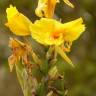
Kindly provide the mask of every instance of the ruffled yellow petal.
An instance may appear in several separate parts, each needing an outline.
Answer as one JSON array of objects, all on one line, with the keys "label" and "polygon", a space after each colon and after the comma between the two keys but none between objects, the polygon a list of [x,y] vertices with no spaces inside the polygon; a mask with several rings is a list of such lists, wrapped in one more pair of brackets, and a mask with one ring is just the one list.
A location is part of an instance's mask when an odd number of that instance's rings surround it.
[{"label": "ruffled yellow petal", "polygon": [[57,2],[59,2],[59,0],[39,0],[38,3],[38,5],[35,11],[36,15],[40,17],[44,17],[43,16],[48,18],[52,18],[54,14],[55,7]]},{"label": "ruffled yellow petal", "polygon": [[33,24],[30,25],[30,29],[32,37],[38,42],[45,45],[58,45],[63,44],[61,43],[68,41],[66,42],[71,42],[77,39],[78,39],[78,38],[85,30],[85,25],[81,23],[83,23],[83,22],[82,18],[77,19],[67,23],[63,24],[58,21],[57,21],[53,19],[43,18],[39,20],[38,20]]},{"label": "ruffled yellow petal", "polygon": [[63,24],[62,23],[62,28],[61,29],[64,34],[64,40],[67,41],[71,41],[71,42],[79,38],[79,37],[85,30],[85,24],[81,24],[83,23],[83,19],[81,18],[74,20],[70,22]]},{"label": "ruffled yellow petal", "polygon": [[73,8],[74,8],[74,5],[68,0],[63,0],[66,4]]},{"label": "ruffled yellow petal", "polygon": [[5,24],[8,28],[9,26],[9,28],[13,33],[17,35],[22,36],[30,35],[29,26],[29,25],[31,22],[28,18],[21,13],[19,13],[17,9],[15,8],[17,7],[13,7],[11,4],[10,7],[6,9],[7,16],[8,22]]},{"label": "ruffled yellow petal", "polygon": [[62,43],[63,43],[63,37],[62,33],[58,34],[60,33],[56,32],[59,28],[61,25],[61,23],[53,19],[42,18],[41,20],[37,20],[35,23],[30,25],[30,28],[31,34],[33,38],[34,39],[38,42],[45,45],[56,45],[54,44],[59,45]]}]

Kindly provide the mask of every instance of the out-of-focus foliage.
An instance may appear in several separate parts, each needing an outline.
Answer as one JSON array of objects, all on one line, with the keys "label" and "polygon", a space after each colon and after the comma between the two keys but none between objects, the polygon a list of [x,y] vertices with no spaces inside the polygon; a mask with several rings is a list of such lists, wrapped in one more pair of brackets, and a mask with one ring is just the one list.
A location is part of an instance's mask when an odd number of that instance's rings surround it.
[{"label": "out-of-focus foliage", "polygon": [[[74,69],[71,69],[70,66],[66,66],[60,62],[61,63],[60,70],[61,68],[63,69],[59,71],[65,70],[65,85],[67,90],[67,87],[69,91],[69,95],[67,96],[95,96],[96,94],[96,5],[96,0],[72,0],[74,5],[75,5],[75,9],[72,9],[63,3],[62,0],[61,3],[56,6],[56,13],[55,17],[62,20],[62,22],[65,22],[70,21],[82,16],[83,17],[86,24],[86,32],[73,44],[71,53],[69,54],[73,61],[76,66]],[[23,13],[33,21],[37,19],[36,15],[35,14],[35,9],[37,5],[37,0],[0,0],[0,83],[3,82],[0,85],[0,96],[19,96],[18,94],[22,95],[21,91],[20,87],[19,87],[14,74],[14,72],[12,76],[12,73],[9,73],[9,69],[7,59],[10,54],[10,51],[8,47],[8,43],[9,37],[13,35],[14,36],[5,26],[4,24],[6,21],[6,15],[5,11],[7,7],[11,4],[15,5],[19,10],[19,11]],[[33,45],[34,46],[37,44]],[[7,69],[6,67],[7,65]],[[11,78],[10,75],[11,74]],[[38,51],[38,48],[37,49]]]}]

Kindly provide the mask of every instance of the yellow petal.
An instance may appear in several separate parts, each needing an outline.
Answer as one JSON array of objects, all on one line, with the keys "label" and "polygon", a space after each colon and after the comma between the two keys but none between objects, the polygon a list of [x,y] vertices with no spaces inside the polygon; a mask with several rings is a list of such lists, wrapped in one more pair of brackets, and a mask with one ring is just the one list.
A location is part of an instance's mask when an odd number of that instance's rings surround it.
[{"label": "yellow petal", "polygon": [[11,4],[10,7],[6,9],[7,17],[8,21],[14,16],[19,13],[17,9],[15,8],[17,7],[13,7]]},{"label": "yellow petal", "polygon": [[73,8],[74,8],[74,5],[68,0],[63,0],[66,4]]},{"label": "yellow petal", "polygon": [[47,7],[45,13],[45,17],[52,18],[54,14],[55,7],[57,2],[57,0],[48,0],[47,3]]},{"label": "yellow petal", "polygon": [[46,4],[47,0],[39,0],[38,3],[38,5],[35,11],[36,15],[40,17],[43,17],[44,14],[42,13],[45,9],[46,8]]},{"label": "yellow petal", "polygon": [[[51,18],[53,17],[56,4],[60,1],[58,0],[39,0],[38,3],[38,5],[35,11],[36,15],[40,17],[44,17]],[[70,2],[68,1],[70,0],[63,0],[66,4],[73,8],[74,8],[74,5]]]},{"label": "yellow petal", "polygon": [[61,28],[64,33],[64,40],[67,41],[71,41],[71,42],[79,38],[79,37],[85,30],[85,25],[81,23],[83,23],[83,19],[81,18],[74,20],[70,22],[63,24],[62,23],[62,28]]},{"label": "yellow petal", "polygon": [[56,46],[56,50],[58,54],[59,53],[62,58],[67,62],[69,63],[67,64],[70,64],[73,68],[74,66],[74,64],[72,62],[65,53],[60,47]]},{"label": "yellow petal", "polygon": [[8,22],[5,24],[8,28],[9,26],[9,28],[13,33],[17,35],[22,36],[30,35],[29,26],[29,25],[31,22],[28,18],[21,13],[19,13],[17,9],[15,8],[17,7],[13,7],[11,4],[10,7],[6,9]]},{"label": "yellow petal", "polygon": [[52,18],[54,14],[55,7],[57,2],[59,2],[59,0],[39,0],[38,3],[38,5],[35,11],[36,15],[40,17],[44,17],[43,16],[48,18]]},{"label": "yellow petal", "polygon": [[53,38],[53,34],[56,34],[53,32],[59,28],[60,25],[61,27],[61,23],[60,23],[57,21],[53,19],[42,18],[41,20],[37,20],[35,23],[30,25],[30,28],[31,34],[33,38],[34,39],[38,42],[45,45],[56,45],[54,44],[59,45],[62,43],[63,43],[63,35],[61,33],[56,35],[59,35],[56,37],[54,36]]}]

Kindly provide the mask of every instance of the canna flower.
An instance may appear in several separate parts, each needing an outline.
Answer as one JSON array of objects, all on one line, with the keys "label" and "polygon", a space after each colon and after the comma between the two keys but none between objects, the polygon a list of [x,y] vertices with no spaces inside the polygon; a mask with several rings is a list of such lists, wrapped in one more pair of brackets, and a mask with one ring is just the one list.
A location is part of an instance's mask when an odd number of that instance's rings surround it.
[{"label": "canna flower", "polygon": [[[34,39],[41,44],[46,45],[53,45],[57,46],[56,48],[58,53],[64,58],[65,58],[67,62],[69,62],[72,66],[72,63],[66,55],[65,53],[62,53],[63,51],[60,50],[64,50],[64,52],[68,52],[70,51],[70,47],[71,47],[73,41],[79,38],[79,37],[85,30],[85,25],[81,23],[83,23],[83,19],[81,18],[77,19],[67,23],[62,24],[62,23],[53,19],[44,18],[40,18],[42,19],[36,21],[34,24],[30,24],[30,29],[33,40]],[[60,46],[62,47],[57,47]]]},{"label": "canna flower", "polygon": [[8,22],[5,24],[8,28],[9,26],[9,28],[13,33],[17,35],[22,36],[30,35],[29,26],[29,25],[31,22],[29,19],[17,10],[15,6],[14,8],[11,4],[10,7],[6,9],[7,16]]},{"label": "canna flower", "polygon": [[77,39],[78,39],[78,38],[82,33],[83,31],[84,33],[85,27],[84,23],[83,25],[82,22],[83,24],[83,19],[81,18],[77,19],[67,23],[62,24],[62,23],[56,20],[52,19],[45,18],[41,18],[40,20],[35,21],[35,22],[34,24],[30,24],[30,29],[32,37],[38,42],[44,45],[60,45],[64,42],[72,42]]},{"label": "canna flower", "polygon": [[[38,5],[35,11],[36,15],[40,17],[43,17],[44,16],[48,18],[52,18],[53,17],[56,4],[59,3],[59,0],[39,0],[38,3]],[[73,4],[68,1],[70,0],[63,0],[66,4],[73,8],[74,8],[74,5]]]}]

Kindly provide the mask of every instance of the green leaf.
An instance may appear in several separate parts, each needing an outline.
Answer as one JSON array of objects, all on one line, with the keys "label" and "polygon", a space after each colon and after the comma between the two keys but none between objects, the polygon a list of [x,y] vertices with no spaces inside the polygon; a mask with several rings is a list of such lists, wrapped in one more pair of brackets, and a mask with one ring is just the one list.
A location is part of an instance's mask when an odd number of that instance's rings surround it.
[{"label": "green leaf", "polygon": [[37,96],[46,96],[46,95],[47,91],[46,93],[47,89],[47,86],[45,82],[43,80],[39,85],[37,89]]},{"label": "green leaf", "polygon": [[[23,65],[19,63],[17,64],[16,65],[16,69],[17,77],[18,79],[23,92],[24,96],[32,96],[30,86],[29,87],[28,75]],[[31,82],[30,85],[32,85]]]}]

